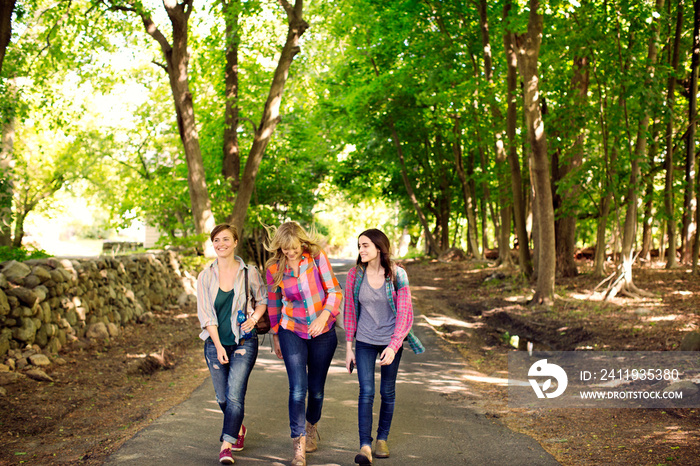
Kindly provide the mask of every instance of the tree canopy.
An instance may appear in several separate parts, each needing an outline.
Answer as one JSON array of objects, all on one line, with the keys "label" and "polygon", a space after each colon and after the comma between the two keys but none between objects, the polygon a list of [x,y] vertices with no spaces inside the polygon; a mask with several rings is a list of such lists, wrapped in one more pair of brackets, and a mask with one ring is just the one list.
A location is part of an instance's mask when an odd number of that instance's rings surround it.
[{"label": "tree canopy", "polygon": [[[33,210],[47,204],[58,189],[75,189],[106,207],[113,225],[125,226],[137,218],[159,227],[173,243],[182,235],[200,243],[213,222],[231,221],[246,231],[248,254],[262,255],[263,225],[294,219],[317,225],[341,245],[354,235],[331,224],[353,218],[391,229],[396,239],[406,230],[427,254],[436,255],[456,246],[476,258],[491,257],[537,281],[535,301],[551,300],[556,276],[578,274],[574,257],[591,249],[597,275],[616,272],[609,293],[639,293],[631,277],[632,264],[658,256],[672,268],[684,263],[698,269],[696,121],[699,7],[680,0],[629,2],[475,0],[471,2],[345,0],[309,2],[226,0],[213,4],[192,0],[154,2],[17,0],[2,2],[12,21],[0,25],[2,144],[0,200],[3,244],[22,244],[22,221]],[[367,212],[372,202],[383,202],[397,213],[381,222]],[[608,256],[620,257],[619,269],[604,269]]]}]

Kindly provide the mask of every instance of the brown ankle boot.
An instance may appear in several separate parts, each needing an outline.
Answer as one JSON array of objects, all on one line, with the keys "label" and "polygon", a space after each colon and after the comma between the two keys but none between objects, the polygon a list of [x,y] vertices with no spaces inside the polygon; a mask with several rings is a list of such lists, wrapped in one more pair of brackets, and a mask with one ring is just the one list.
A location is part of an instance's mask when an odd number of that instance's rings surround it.
[{"label": "brown ankle boot", "polygon": [[317,443],[317,439],[321,440],[317,429],[318,423],[314,424],[310,424],[307,420],[305,429],[306,431],[306,451],[307,453],[316,451],[318,448]]},{"label": "brown ankle boot", "polygon": [[388,458],[390,455],[388,447],[387,442],[386,440],[377,440],[375,448],[375,456],[378,458]]},{"label": "brown ankle boot", "polygon": [[302,435],[293,439],[293,459],[290,466],[306,466],[305,452],[306,448],[306,436]]}]

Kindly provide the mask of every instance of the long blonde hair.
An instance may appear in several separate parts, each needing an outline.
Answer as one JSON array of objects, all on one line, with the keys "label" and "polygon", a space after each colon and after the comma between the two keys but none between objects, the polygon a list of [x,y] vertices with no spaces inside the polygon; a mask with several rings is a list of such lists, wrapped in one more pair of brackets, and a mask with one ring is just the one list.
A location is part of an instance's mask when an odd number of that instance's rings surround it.
[{"label": "long blonde hair", "polygon": [[271,226],[266,228],[268,234],[271,238],[264,248],[272,254],[265,265],[266,269],[270,268],[272,265],[277,264],[277,271],[273,274],[274,286],[279,286],[283,279],[283,273],[286,267],[286,257],[281,249],[293,249],[298,243],[301,247],[303,252],[307,252],[311,254],[312,258],[317,256],[323,249],[320,243],[320,239],[317,233],[313,230],[307,232],[297,221],[290,221],[282,224],[278,228]]}]

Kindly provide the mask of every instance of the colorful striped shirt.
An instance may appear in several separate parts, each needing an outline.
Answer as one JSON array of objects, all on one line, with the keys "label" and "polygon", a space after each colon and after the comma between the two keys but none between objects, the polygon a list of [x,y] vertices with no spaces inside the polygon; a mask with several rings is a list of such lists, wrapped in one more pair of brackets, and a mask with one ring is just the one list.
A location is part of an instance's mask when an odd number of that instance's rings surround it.
[{"label": "colorful striped shirt", "polygon": [[278,269],[278,264],[274,264],[267,269],[266,275],[268,291],[268,310],[271,326],[271,332],[276,334],[280,327],[292,331],[302,339],[311,339],[308,329],[311,324],[325,309],[331,314],[322,333],[326,332],[332,328],[340,311],[342,292],[338,281],[333,272],[329,260],[322,250],[319,255],[312,259],[308,252],[303,252],[299,267],[299,275],[295,277],[293,269],[287,266],[283,273],[283,279],[280,285],[274,286],[274,275]]},{"label": "colorful striped shirt", "polygon": [[[426,350],[420,341],[413,333],[411,329],[413,322],[413,314],[412,299],[407,275],[404,269],[396,266],[396,285],[387,277],[385,281],[385,285],[388,301],[396,317],[395,329],[388,346],[396,352],[401,348],[403,341],[407,339],[412,350],[418,355]],[[356,266],[349,270],[346,281],[346,295],[344,311],[344,324],[347,341],[352,342],[356,334],[358,317],[360,288],[365,272],[365,268]]]},{"label": "colorful striped shirt", "polygon": [[[232,305],[231,320],[231,326],[237,342],[239,338],[239,326],[236,319],[238,310],[243,308],[245,303],[245,284],[244,269],[248,268],[249,293],[247,314],[251,315],[256,306],[267,304],[266,288],[262,283],[262,279],[256,267],[247,265],[240,257],[234,256],[239,263],[239,272],[236,277],[233,290],[235,294]],[[203,330],[199,336],[203,341],[210,337],[206,327],[211,325],[218,326],[218,321],[214,305],[216,297],[220,288],[218,259],[205,267],[198,277],[197,284],[197,308],[200,325]]]}]

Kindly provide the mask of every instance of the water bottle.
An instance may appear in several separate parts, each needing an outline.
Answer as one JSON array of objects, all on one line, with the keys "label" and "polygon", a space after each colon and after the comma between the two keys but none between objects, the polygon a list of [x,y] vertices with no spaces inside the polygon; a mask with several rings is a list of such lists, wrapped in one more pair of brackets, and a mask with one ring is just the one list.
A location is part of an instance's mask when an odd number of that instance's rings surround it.
[{"label": "water bottle", "polygon": [[237,317],[237,321],[239,325],[240,334],[240,338],[241,340],[245,340],[252,337],[253,335],[252,331],[250,332],[244,332],[241,327],[241,324],[245,322],[247,319],[247,315],[242,309],[238,311]]}]

